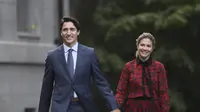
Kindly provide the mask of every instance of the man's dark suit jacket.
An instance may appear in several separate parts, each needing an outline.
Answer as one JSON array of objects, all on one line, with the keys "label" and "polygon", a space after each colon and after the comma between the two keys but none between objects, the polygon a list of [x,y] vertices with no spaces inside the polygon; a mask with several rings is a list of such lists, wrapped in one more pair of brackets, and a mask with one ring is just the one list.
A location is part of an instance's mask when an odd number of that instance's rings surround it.
[{"label": "man's dark suit jacket", "polygon": [[[76,92],[81,103],[86,111],[87,112],[98,112],[97,108],[96,108],[93,99],[92,101],[91,82],[91,76],[94,80],[95,84],[99,91],[102,97],[106,100],[108,108],[111,110],[117,109],[118,107],[115,97],[112,91],[109,87],[108,83],[104,77],[100,69],[98,59],[93,48],[88,47],[80,44],[78,44],[77,59],[75,74],[73,78],[70,77],[67,70],[65,57],[64,53],[64,49],[63,45],[62,45],[55,49],[51,51],[49,51],[47,57],[45,61],[45,73],[43,79],[41,92],[39,106],[39,112],[49,112],[49,107],[51,111],[52,112],[67,112],[68,107],[70,102],[72,98],[72,95],[74,91]],[[51,109],[50,107],[51,104]]]}]

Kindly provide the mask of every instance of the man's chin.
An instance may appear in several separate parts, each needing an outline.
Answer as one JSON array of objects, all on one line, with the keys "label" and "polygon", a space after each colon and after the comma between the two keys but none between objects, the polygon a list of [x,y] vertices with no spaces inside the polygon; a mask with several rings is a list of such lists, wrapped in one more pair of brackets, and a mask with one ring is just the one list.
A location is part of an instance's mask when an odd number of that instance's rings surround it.
[{"label": "man's chin", "polygon": [[72,44],[73,42],[74,41],[70,41],[68,40],[64,42],[67,44]]},{"label": "man's chin", "polygon": [[72,47],[74,45],[75,45],[76,42],[72,41],[68,42],[70,41],[66,41],[64,42],[67,46]]}]

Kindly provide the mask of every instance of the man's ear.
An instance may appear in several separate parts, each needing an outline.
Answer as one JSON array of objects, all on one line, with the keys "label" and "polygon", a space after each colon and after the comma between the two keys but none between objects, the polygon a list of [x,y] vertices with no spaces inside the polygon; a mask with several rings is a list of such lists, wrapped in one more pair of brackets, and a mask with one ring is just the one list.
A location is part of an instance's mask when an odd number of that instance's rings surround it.
[{"label": "man's ear", "polygon": [[80,33],[80,31],[78,31],[77,34],[78,36]]}]

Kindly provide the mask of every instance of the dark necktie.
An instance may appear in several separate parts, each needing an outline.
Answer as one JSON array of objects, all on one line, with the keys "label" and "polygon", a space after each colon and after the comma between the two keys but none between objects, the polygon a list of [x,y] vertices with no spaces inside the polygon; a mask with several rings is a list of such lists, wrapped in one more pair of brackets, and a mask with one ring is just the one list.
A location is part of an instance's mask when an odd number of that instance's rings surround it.
[{"label": "dark necktie", "polygon": [[74,63],[72,53],[73,49],[69,49],[68,52],[67,65],[67,67],[70,77],[73,78],[74,72]]}]

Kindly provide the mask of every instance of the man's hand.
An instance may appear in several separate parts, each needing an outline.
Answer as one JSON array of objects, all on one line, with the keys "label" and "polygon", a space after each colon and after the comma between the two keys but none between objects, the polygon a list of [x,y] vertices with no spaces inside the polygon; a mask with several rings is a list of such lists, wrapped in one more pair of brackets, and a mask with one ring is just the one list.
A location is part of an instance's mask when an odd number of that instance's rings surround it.
[{"label": "man's hand", "polygon": [[111,112],[122,112],[118,109],[114,109],[116,110],[112,110]]}]

